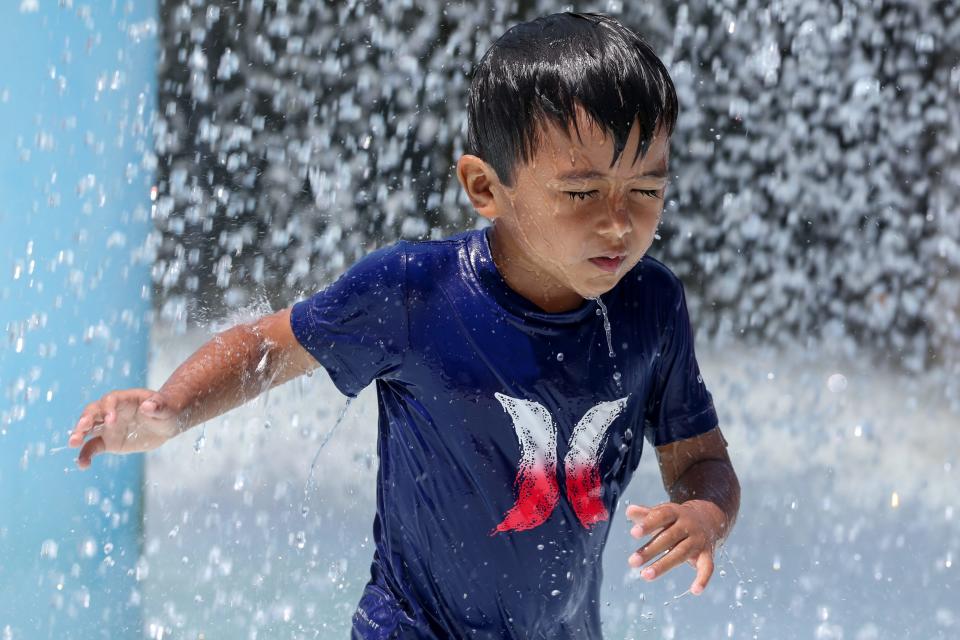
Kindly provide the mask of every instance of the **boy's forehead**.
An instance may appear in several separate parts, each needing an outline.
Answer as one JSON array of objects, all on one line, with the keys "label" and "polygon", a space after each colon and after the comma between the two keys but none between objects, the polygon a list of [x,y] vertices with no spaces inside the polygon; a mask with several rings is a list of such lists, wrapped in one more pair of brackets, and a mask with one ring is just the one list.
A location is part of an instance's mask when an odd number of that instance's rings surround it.
[{"label": "boy's forehead", "polygon": [[566,130],[553,122],[548,122],[541,126],[538,146],[533,164],[559,171],[567,171],[572,168],[581,169],[594,169],[598,172],[615,172],[644,173],[646,169],[654,170],[665,169],[669,158],[669,147],[666,134],[660,127],[648,146],[647,153],[634,159],[640,140],[640,130],[636,121],[631,129],[625,148],[611,169],[610,164],[613,158],[614,142],[612,134],[606,131],[586,115],[581,109],[577,109],[577,129],[571,123]]}]

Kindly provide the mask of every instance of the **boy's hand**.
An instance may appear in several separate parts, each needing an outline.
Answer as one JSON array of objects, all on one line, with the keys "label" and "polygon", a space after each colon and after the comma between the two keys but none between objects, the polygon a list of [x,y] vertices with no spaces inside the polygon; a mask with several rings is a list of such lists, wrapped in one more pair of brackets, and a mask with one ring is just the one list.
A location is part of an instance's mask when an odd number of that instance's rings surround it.
[{"label": "boy's hand", "polygon": [[654,536],[628,558],[628,564],[636,568],[655,558],[663,552],[667,552],[640,573],[649,582],[686,561],[694,567],[698,573],[689,590],[697,596],[706,588],[714,569],[714,551],[724,532],[725,515],[716,504],[703,500],[691,500],[681,504],[673,503],[664,503],[651,508],[639,505],[628,505],[625,516],[635,523],[630,534],[638,539],[646,535]]},{"label": "boy's hand", "polygon": [[81,447],[76,464],[83,470],[89,467],[93,456],[106,452],[123,454],[147,451],[158,447],[180,432],[178,414],[169,404],[164,396],[148,389],[129,389],[106,394],[102,398],[87,405],[67,441],[70,447]]}]

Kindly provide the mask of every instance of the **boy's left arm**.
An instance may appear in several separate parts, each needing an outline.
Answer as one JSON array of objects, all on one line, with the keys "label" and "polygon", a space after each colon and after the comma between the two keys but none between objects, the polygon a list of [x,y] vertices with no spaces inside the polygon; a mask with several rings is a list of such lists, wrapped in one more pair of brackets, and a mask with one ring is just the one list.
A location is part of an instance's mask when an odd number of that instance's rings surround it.
[{"label": "boy's left arm", "polygon": [[701,435],[667,444],[656,448],[663,483],[672,501],[652,507],[628,505],[625,516],[636,523],[630,534],[639,539],[646,535],[654,536],[627,560],[631,566],[638,567],[655,558],[660,557],[640,573],[649,582],[684,562],[695,566],[697,575],[689,591],[697,595],[703,592],[714,570],[714,551],[730,532],[737,516],[740,498],[740,486],[727,452],[727,444],[718,427]]}]

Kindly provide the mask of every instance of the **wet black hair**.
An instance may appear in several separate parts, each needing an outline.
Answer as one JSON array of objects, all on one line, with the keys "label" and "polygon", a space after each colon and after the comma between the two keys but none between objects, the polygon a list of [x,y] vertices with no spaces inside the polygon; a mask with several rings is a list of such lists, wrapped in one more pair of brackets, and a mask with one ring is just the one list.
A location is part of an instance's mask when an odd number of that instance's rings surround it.
[{"label": "wet black hair", "polygon": [[641,141],[633,161],[646,152],[659,124],[663,125],[668,136],[672,134],[678,114],[678,101],[674,85],[664,64],[643,38],[613,18],[602,14],[568,12],[549,15],[511,27],[491,46],[473,70],[468,99],[468,124],[466,152],[481,158],[494,169],[503,184],[512,186],[516,164],[529,162],[536,151],[539,127],[547,121],[553,122],[569,133],[571,124],[579,137],[575,106],[580,105],[592,121],[614,137],[613,166],[622,153],[634,121],[639,123]]}]

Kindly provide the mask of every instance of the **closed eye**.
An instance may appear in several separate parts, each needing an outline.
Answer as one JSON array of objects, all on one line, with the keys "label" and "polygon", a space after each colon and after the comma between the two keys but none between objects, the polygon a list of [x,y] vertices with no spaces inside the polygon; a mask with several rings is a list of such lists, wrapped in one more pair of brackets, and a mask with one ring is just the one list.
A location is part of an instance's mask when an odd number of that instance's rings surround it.
[{"label": "closed eye", "polygon": [[[577,191],[564,192],[573,200],[584,200],[589,197],[592,198],[598,194],[598,190],[592,190],[590,191],[575,192]],[[648,197],[659,198],[659,191],[657,190],[633,189],[632,192],[636,193],[640,193]]]}]

